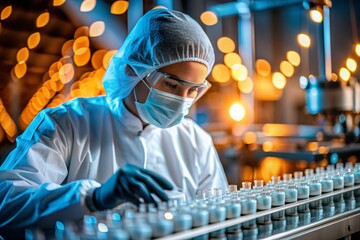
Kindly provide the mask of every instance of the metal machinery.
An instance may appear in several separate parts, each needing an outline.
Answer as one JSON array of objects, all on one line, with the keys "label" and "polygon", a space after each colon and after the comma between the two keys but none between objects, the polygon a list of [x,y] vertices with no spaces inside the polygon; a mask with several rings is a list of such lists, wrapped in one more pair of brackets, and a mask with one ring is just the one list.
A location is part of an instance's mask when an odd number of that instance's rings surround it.
[{"label": "metal machinery", "polygon": [[[306,93],[306,109],[308,113],[321,120],[322,124],[317,126],[307,126],[275,124],[255,125],[243,132],[250,131],[256,133],[257,137],[256,145],[261,146],[265,141],[276,142],[281,142],[282,148],[268,150],[258,147],[250,153],[245,151],[246,156],[240,156],[242,162],[248,160],[256,167],[265,157],[273,157],[295,162],[300,161],[315,164],[322,163],[335,164],[340,161],[345,162],[354,162],[360,160],[360,84],[359,79],[352,77],[346,83],[332,80],[330,29],[330,9],[332,4],[330,0],[322,0],[306,1],[293,0],[289,1],[250,1],[245,6],[243,1],[238,1],[237,10],[239,14],[239,32],[245,29],[251,29],[253,34],[253,24],[251,12],[292,4],[302,4],[308,9],[315,6],[321,9],[323,13],[323,21],[320,27],[318,46],[318,76],[301,77],[300,86]],[[354,238],[359,237],[360,226],[359,221],[359,203],[354,209],[331,216],[325,216],[321,219],[313,220],[308,224],[300,224],[294,228],[286,228],[281,232],[267,236],[259,236],[269,239],[337,239],[353,235]],[[213,231],[250,220],[264,215],[321,199],[336,195],[336,192],[310,199],[287,205],[278,209],[273,209],[221,223],[195,230],[191,234],[182,236],[190,237],[194,234]],[[239,48],[245,63],[251,70],[254,59],[254,40],[250,38],[240,36]],[[270,131],[263,131],[269,125],[281,129],[287,128],[287,134],[280,134]],[[310,149],[306,146],[310,143],[316,144],[316,148]],[[212,10],[220,12],[221,6],[215,6]],[[253,101],[253,96],[249,95],[249,102]],[[351,191],[350,188],[341,191]],[[243,135],[234,137],[245,137]],[[243,166],[241,162],[239,168]],[[357,185],[354,189],[358,189]]]},{"label": "metal machinery", "polygon": [[[235,217],[228,213],[234,213],[236,201],[231,201],[231,205],[225,200],[228,193],[196,200],[192,203],[187,205],[165,205],[164,209],[161,204],[153,211],[145,206],[145,211],[141,206],[130,214],[126,209],[122,209],[100,213],[92,216],[85,216],[84,221],[76,226],[66,223],[56,222],[55,234],[48,238],[55,239],[166,239],[172,240],[199,239],[331,239],[350,238],[358,239],[360,228],[360,185],[356,184],[351,186],[314,196],[261,211],[255,211],[250,214],[244,214],[242,209],[241,216]],[[249,208],[246,198],[241,197],[241,208]],[[360,175],[360,171],[354,174],[356,180]],[[256,197],[255,204],[259,204],[260,199]],[[272,202],[278,198],[271,195]],[[235,195],[240,194],[242,190],[238,190]],[[310,195],[312,190],[310,185]],[[40,236],[38,231],[36,236]],[[334,179],[334,188],[336,184]],[[202,222],[204,218],[208,219]]]},{"label": "metal machinery", "polygon": [[[243,231],[242,235],[238,235],[226,234],[226,230],[238,224],[244,223],[268,215],[288,210],[295,207],[300,207],[306,204],[310,204],[320,200],[331,198],[339,194],[345,194],[355,190],[360,189],[360,185],[354,187],[348,188],[308,199],[303,200],[280,207],[255,213],[255,214],[233,219],[186,231],[170,235],[158,239],[167,239],[171,240],[196,238],[198,236],[205,236],[198,239],[208,239],[207,237],[215,233],[215,237],[209,239],[310,239],[338,239],[348,237],[352,235],[355,240],[359,236],[360,226],[359,222],[360,218],[360,209],[358,201],[355,209],[347,208],[347,210],[341,213],[336,210],[336,214],[327,214],[325,213],[321,216],[311,215],[311,220],[303,220],[296,224],[286,225],[289,221],[284,220],[284,225],[276,227],[273,220],[272,226],[273,225],[272,231],[264,232],[260,232],[256,235],[248,235]],[[216,235],[216,231],[222,233],[224,235]]]}]

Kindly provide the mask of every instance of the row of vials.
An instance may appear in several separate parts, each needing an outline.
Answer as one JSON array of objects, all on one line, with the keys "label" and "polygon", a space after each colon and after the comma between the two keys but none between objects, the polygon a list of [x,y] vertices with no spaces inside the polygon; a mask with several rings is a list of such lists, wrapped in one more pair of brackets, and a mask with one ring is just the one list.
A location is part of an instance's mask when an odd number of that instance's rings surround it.
[{"label": "row of vials", "polygon": [[349,161],[345,166],[341,163],[313,169],[306,169],[305,172],[299,171],[281,176],[273,176],[266,185],[263,180],[257,180],[253,182],[242,182],[241,189],[236,185],[229,185],[227,190],[216,188],[197,191],[196,198],[190,201],[172,200],[156,204],[141,204],[137,207],[130,205],[114,210],[97,213],[93,215],[85,216],[81,224],[57,222],[55,228],[55,239],[150,239],[168,236],[174,233],[180,232],[254,214],[263,211],[279,207],[279,211],[209,233],[194,237],[194,239],[256,239],[266,237],[298,227],[349,210],[354,209],[360,205],[360,190],[350,191],[300,205],[296,207],[281,210],[281,206],[349,187],[360,184],[360,163],[356,163],[354,167]]}]

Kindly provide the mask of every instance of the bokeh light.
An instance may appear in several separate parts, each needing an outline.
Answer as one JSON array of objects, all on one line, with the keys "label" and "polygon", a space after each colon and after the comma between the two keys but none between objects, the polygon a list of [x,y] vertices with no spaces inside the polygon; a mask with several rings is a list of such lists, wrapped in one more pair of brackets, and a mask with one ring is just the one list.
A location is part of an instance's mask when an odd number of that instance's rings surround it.
[{"label": "bokeh light", "polygon": [[206,25],[210,26],[215,25],[218,21],[218,19],[215,13],[211,11],[207,11],[203,12],[200,16],[200,20]]},{"label": "bokeh light", "polygon": [[342,67],[339,72],[339,74],[340,78],[344,80],[344,81],[348,81],[350,79],[351,75],[350,71],[347,69],[343,67]]},{"label": "bokeh light", "polygon": [[287,77],[289,77],[293,76],[294,72],[294,68],[292,64],[290,62],[286,61],[282,61],[280,64],[280,70],[283,74],[284,75]]},{"label": "bokeh light", "polygon": [[310,17],[313,22],[320,23],[323,21],[323,16],[322,12],[318,9],[312,9],[309,11]]},{"label": "bokeh light", "polygon": [[80,10],[82,12],[89,12],[93,10],[95,8],[96,4],[96,0],[85,0],[81,3]]},{"label": "bokeh light", "polygon": [[257,73],[258,74],[265,77],[269,75],[271,72],[271,66],[269,62],[267,60],[263,59],[257,59],[255,63],[255,69]]},{"label": "bokeh light", "polygon": [[346,62],[346,66],[348,69],[349,70],[352,72],[355,72],[357,68],[357,63],[354,59],[350,58],[347,58]]},{"label": "bokeh light", "polygon": [[251,93],[253,90],[253,80],[251,78],[247,77],[244,81],[238,81],[238,87],[241,92],[246,93]]},{"label": "bokeh light", "polygon": [[47,25],[50,19],[50,14],[49,12],[45,12],[41,14],[37,17],[36,24],[37,28],[39,28],[43,27]]},{"label": "bokeh light", "polygon": [[103,58],[103,66],[106,70],[110,62],[112,57],[114,56],[117,51],[118,50],[111,50],[107,51]]},{"label": "bokeh light", "polygon": [[25,48],[21,48],[18,52],[17,55],[17,59],[18,63],[22,63],[26,62],[29,56],[29,51],[27,47],[23,47]]},{"label": "bokeh light", "polygon": [[216,64],[213,68],[212,72],[212,76],[215,81],[217,82],[224,83],[230,80],[230,71],[228,67],[225,66],[227,65],[221,64]]},{"label": "bokeh light", "polygon": [[27,41],[28,47],[29,49],[33,49],[33,48],[37,47],[40,42],[41,36],[40,38],[40,33],[38,32],[34,32],[36,33],[31,34],[28,39]]},{"label": "bokeh light", "polygon": [[129,4],[128,1],[117,1],[113,2],[111,6],[110,11],[112,14],[117,15],[125,13],[128,9]]},{"label": "bokeh light", "polygon": [[297,40],[300,46],[305,48],[309,48],[311,44],[311,40],[309,36],[306,34],[302,33],[297,35]]},{"label": "bokeh light", "polygon": [[301,58],[299,54],[295,51],[289,51],[286,53],[286,57],[289,62],[294,66],[299,66],[301,62]]},{"label": "bokeh light", "polygon": [[105,23],[102,21],[98,21],[96,22],[95,22],[90,25],[89,34],[90,37],[95,37],[100,36],[104,33],[105,29]]},{"label": "bokeh light", "polygon": [[235,49],[235,44],[233,40],[231,38],[227,37],[222,37],[218,39],[217,44],[218,48],[221,52],[226,53],[233,52]]},{"label": "bokeh light", "polygon": [[360,43],[356,44],[355,49],[355,51],[358,57],[359,56],[360,58],[360,44],[358,44]]},{"label": "bokeh light", "polygon": [[231,71],[231,75],[234,79],[235,80],[240,81],[244,81],[248,76],[248,71],[246,67],[242,64],[236,64],[232,66]]},{"label": "bokeh light", "polygon": [[53,2],[53,6],[59,6],[63,5],[66,1],[67,0],[54,0]]},{"label": "bokeh light", "polygon": [[27,66],[25,62],[21,62],[23,63],[17,63],[14,68],[14,70],[15,74],[18,79],[22,78],[26,73],[27,71]]},{"label": "bokeh light", "polygon": [[74,58],[74,62],[78,67],[83,66],[87,64],[90,60],[91,56],[91,52],[89,48],[82,47],[84,48],[81,48],[75,52]]},{"label": "bokeh light", "polygon": [[274,72],[272,78],[272,82],[274,86],[278,89],[283,89],[286,85],[286,79],[284,75],[282,73],[278,72]]},{"label": "bokeh light", "polygon": [[244,119],[245,115],[245,109],[243,105],[239,103],[236,103],[232,104],[229,110],[229,113],[232,119],[236,121],[240,121]]},{"label": "bokeh light", "polygon": [[94,53],[93,54],[91,59],[91,63],[94,69],[98,69],[102,67],[103,65],[103,61],[104,55],[105,55],[107,51],[104,49],[100,49],[102,50],[98,50]]},{"label": "bokeh light", "polygon": [[232,68],[233,65],[237,64],[241,64],[242,62],[241,58],[239,54],[234,52],[230,52],[232,53],[226,53],[224,56],[224,62],[227,67]]},{"label": "bokeh light", "polygon": [[84,53],[85,50],[89,48],[90,44],[89,38],[86,36],[82,36],[76,39],[75,40],[73,44],[73,51],[75,54],[76,55],[80,55]]},{"label": "bokeh light", "polygon": [[4,20],[10,17],[10,16],[12,12],[12,7],[11,5],[6,7],[1,11],[0,18],[0,20]]}]

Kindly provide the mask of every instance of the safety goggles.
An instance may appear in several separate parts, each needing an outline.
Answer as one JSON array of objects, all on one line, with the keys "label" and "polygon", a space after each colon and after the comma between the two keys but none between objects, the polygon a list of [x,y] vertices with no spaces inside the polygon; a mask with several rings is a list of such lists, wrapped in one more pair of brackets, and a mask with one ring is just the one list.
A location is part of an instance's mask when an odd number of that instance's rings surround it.
[{"label": "safety goggles", "polygon": [[184,80],[172,75],[156,70],[147,75],[146,79],[150,84],[153,87],[159,90],[178,95],[182,95],[185,91],[188,98],[193,98],[196,100],[203,96],[206,92],[212,85],[206,80],[200,84],[195,83]]}]

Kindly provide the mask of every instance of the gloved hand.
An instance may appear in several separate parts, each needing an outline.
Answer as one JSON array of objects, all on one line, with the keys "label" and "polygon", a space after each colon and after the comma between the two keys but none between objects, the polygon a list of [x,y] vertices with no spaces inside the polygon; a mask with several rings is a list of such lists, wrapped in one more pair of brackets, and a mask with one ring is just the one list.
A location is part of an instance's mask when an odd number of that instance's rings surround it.
[{"label": "gloved hand", "polygon": [[161,176],[151,171],[131,164],[127,164],[120,169],[104,183],[98,188],[93,191],[93,203],[96,209],[99,210],[111,209],[123,202],[131,202],[136,204],[140,203],[139,197],[148,203],[154,202],[154,200],[151,196],[151,192],[155,194],[162,200],[167,201],[168,198],[163,189],[172,190],[173,187],[171,183]]}]

